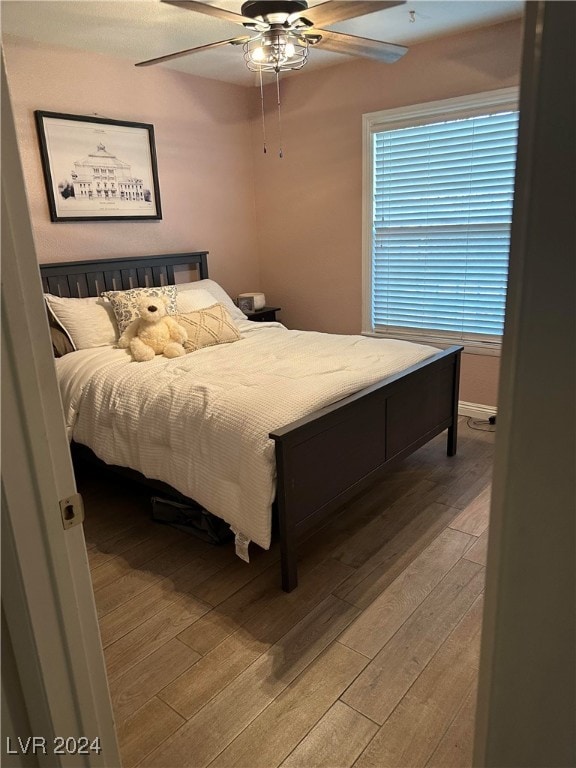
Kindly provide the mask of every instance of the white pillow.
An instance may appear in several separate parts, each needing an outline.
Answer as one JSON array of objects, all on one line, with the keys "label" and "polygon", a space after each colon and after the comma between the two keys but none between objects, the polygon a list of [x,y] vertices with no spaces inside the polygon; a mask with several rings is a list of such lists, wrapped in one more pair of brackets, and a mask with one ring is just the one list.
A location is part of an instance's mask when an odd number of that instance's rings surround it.
[{"label": "white pillow", "polygon": [[192,291],[208,291],[214,298],[217,302],[225,306],[232,318],[236,320],[246,320],[246,316],[234,303],[230,297],[218,283],[210,279],[201,280],[187,283],[177,284],[176,286],[179,295],[182,292],[186,293]]},{"label": "white pillow", "polygon": [[61,297],[49,294],[44,294],[48,310],[52,316],[61,327],[70,340],[75,350],[116,344],[118,336],[118,331],[112,307],[109,301],[100,297],[73,298]]},{"label": "white pillow", "polygon": [[177,296],[177,313],[184,314],[197,311],[205,308],[214,305],[215,301],[215,297],[210,292],[205,289],[199,289],[195,290],[188,290],[178,291]]}]

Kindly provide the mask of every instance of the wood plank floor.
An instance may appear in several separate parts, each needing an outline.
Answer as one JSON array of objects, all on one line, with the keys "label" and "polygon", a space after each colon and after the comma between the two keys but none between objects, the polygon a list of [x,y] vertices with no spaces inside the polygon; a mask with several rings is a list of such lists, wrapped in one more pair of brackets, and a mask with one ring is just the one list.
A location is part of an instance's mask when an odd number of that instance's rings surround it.
[{"label": "wood plank floor", "polygon": [[445,456],[445,436],[438,437],[345,507],[333,522],[301,544],[300,587],[288,596],[279,589],[279,548],[264,552],[252,545],[249,566],[236,557],[232,546],[214,547],[194,537],[151,521],[149,491],[94,470],[81,470],[78,481],[86,505],[86,540],[124,768],[143,766],[162,768],[349,768],[470,767],[471,761],[494,434],[470,429],[461,418],[458,456]]}]

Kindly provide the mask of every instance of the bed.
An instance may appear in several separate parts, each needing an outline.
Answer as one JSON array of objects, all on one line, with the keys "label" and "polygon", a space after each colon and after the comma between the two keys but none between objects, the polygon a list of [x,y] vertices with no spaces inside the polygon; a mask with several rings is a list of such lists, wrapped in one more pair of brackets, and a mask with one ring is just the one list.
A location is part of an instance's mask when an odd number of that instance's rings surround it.
[{"label": "bed", "polygon": [[[262,504],[268,503],[275,520],[280,547],[282,588],[289,593],[296,587],[298,542],[306,532],[329,520],[330,515],[382,473],[443,431],[447,431],[447,454],[454,457],[457,446],[457,413],[461,346],[440,350],[429,348],[417,353],[426,357],[380,377],[376,357],[364,372],[368,386],[355,387],[340,370],[328,403],[317,408],[315,396],[310,396],[306,410],[284,423],[279,423],[281,409],[264,436],[262,455],[267,455],[273,482],[273,493],[265,489]],[[369,356],[380,340],[290,331],[277,323],[251,323],[245,320],[242,345],[228,344],[226,349],[198,352],[176,360],[126,365],[125,350],[87,350],[66,357],[60,367],[61,387],[72,386],[79,375],[73,367],[81,359],[80,371],[98,370],[88,388],[97,400],[98,384],[111,369],[127,371],[124,392],[134,392],[134,372],[138,366],[158,366],[155,370],[143,368],[155,382],[163,377],[198,379],[199,370],[208,375],[223,360],[236,360],[235,365],[243,365],[241,355],[250,354],[274,361],[301,337],[309,347],[310,360],[316,360],[319,343],[350,345],[352,361],[357,349],[368,349]],[[195,270],[198,280],[208,281],[207,251],[143,257],[40,265],[44,293],[67,298],[97,297],[104,291],[124,291],[135,287],[172,286],[181,282],[181,270]],[[186,496],[174,475],[154,458],[160,472],[140,471],[146,463],[135,465],[128,454],[118,449],[117,454],[105,452],[104,461],[115,468],[123,467],[141,480],[174,488],[179,497]],[[233,443],[242,431],[249,433],[257,392],[252,379],[239,389],[245,394],[245,419],[235,425],[229,453],[249,469],[259,466],[260,457],[250,457],[251,442]],[[190,448],[181,466],[181,475],[194,473],[196,464],[210,463],[209,443],[203,437],[203,425],[188,430]],[[411,360],[413,344],[391,341],[387,343],[399,361]],[[325,380],[334,380],[334,359],[338,359],[339,345],[326,360],[317,362]],[[104,409],[98,414],[85,405],[85,420],[95,427],[115,408]],[[98,455],[83,436],[79,446],[73,441],[74,451]],[[237,543],[247,538],[262,544],[257,535],[245,537],[245,531],[235,525]],[[234,504],[239,490],[234,487],[220,503]],[[198,483],[199,503],[203,504],[200,472]],[[268,389],[268,404],[276,390]],[[181,423],[189,417],[181,410]]]}]

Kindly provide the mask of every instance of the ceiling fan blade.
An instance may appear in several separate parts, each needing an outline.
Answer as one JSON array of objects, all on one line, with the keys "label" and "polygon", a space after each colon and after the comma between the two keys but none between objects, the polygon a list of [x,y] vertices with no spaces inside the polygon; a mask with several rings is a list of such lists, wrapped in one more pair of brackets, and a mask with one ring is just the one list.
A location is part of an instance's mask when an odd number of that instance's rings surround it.
[{"label": "ceiling fan blade", "polygon": [[404,4],[407,0],[390,0],[381,2],[374,0],[328,0],[295,15],[304,17],[312,22],[314,27],[323,26],[328,26],[349,19],[361,16],[390,8],[395,6]]},{"label": "ceiling fan blade", "polygon": [[148,60],[136,63],[135,66],[140,67],[153,65],[188,55],[229,44],[235,45],[240,44],[250,39],[249,35],[207,44],[158,57]]},{"label": "ceiling fan blade", "polygon": [[163,3],[190,10],[227,21],[240,24],[248,23],[253,24],[254,20],[236,13],[211,5],[193,0],[162,0]]},{"label": "ceiling fan blade", "polygon": [[399,45],[327,30],[314,28],[314,32],[321,34],[319,45],[327,50],[338,53],[367,57],[390,63],[397,61],[408,51],[407,47]]}]

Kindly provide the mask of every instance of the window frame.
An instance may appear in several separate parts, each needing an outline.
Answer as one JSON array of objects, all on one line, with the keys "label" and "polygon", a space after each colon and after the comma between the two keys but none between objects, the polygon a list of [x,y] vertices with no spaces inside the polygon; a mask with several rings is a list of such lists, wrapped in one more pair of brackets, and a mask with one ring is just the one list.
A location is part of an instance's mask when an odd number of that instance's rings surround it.
[{"label": "window frame", "polygon": [[422,343],[428,343],[443,347],[456,343],[462,344],[467,352],[494,355],[500,355],[501,340],[476,334],[463,340],[460,333],[444,331],[429,331],[398,327],[385,331],[374,328],[372,317],[372,294],[373,271],[372,266],[373,238],[374,176],[374,133],[426,124],[443,120],[452,120],[484,115],[488,112],[519,111],[519,88],[514,86],[506,88],[375,112],[367,113],[362,116],[363,143],[362,259],[362,335],[402,339]]}]

